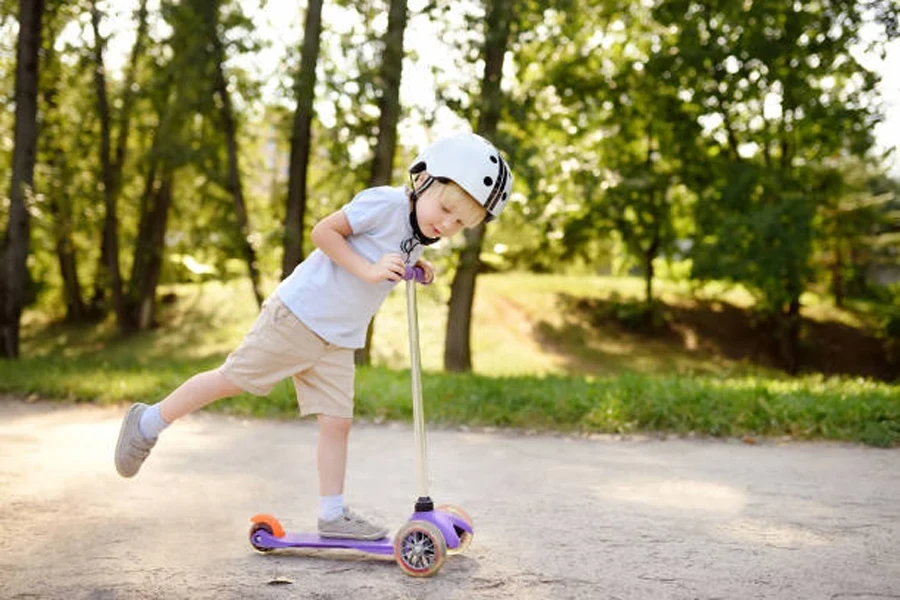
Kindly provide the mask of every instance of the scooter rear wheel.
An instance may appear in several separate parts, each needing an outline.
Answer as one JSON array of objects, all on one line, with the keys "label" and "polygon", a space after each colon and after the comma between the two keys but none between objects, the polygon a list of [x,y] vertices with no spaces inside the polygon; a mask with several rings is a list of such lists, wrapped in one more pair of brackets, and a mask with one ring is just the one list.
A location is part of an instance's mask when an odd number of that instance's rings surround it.
[{"label": "scooter rear wheel", "polygon": [[429,577],[437,573],[443,564],[447,554],[446,542],[440,530],[433,524],[426,521],[415,520],[407,523],[397,532],[394,543],[394,555],[400,568],[409,575],[416,577]]},{"label": "scooter rear wheel", "polygon": [[250,542],[254,549],[261,553],[267,553],[272,552],[273,548],[262,546],[257,543],[255,539],[258,532],[263,531],[271,535],[273,534],[272,529],[267,523],[255,523],[250,527],[249,538]]},{"label": "scooter rear wheel", "polygon": [[284,537],[285,532],[279,521],[272,514],[255,514],[251,519],[252,524],[249,534],[250,543],[256,550],[262,553],[272,552],[273,548],[261,546],[255,540],[256,534],[260,531],[264,531],[276,537]]}]

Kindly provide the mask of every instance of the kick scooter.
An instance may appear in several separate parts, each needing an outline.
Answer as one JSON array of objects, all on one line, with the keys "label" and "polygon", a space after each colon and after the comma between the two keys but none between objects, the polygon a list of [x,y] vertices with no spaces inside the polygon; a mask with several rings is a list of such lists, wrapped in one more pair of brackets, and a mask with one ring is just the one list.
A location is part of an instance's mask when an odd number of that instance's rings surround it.
[{"label": "kick scooter", "polygon": [[433,576],[440,569],[447,555],[462,553],[470,544],[474,535],[472,520],[461,508],[451,505],[435,506],[428,493],[427,470],[427,455],[421,384],[421,367],[417,319],[416,282],[425,283],[425,273],[420,267],[407,267],[405,275],[410,350],[418,497],[411,517],[397,532],[393,539],[386,537],[373,541],[321,537],[317,534],[286,532],[277,519],[270,514],[257,514],[251,518],[252,525],[249,535],[251,545],[258,551],[264,553],[286,548],[351,549],[375,555],[394,556],[401,569],[409,575],[419,577]]}]

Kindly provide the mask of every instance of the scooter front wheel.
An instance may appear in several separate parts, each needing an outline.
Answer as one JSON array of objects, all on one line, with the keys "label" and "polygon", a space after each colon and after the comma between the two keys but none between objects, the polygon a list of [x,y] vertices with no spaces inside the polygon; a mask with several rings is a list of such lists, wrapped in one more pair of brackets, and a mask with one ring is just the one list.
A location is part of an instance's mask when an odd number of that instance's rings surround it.
[{"label": "scooter front wheel", "polygon": [[394,555],[400,568],[409,575],[416,577],[429,577],[437,573],[443,564],[447,554],[446,542],[440,530],[433,524],[427,521],[415,520],[407,523],[397,532],[394,543]]},{"label": "scooter front wheel", "polygon": [[459,537],[459,544],[454,548],[448,548],[448,555],[453,555],[460,554],[466,551],[472,542],[474,534],[473,520],[464,509],[455,505],[450,504],[446,504],[435,507],[436,512],[443,512],[454,516],[464,521],[471,531],[471,533],[459,527],[454,525],[454,529]]}]

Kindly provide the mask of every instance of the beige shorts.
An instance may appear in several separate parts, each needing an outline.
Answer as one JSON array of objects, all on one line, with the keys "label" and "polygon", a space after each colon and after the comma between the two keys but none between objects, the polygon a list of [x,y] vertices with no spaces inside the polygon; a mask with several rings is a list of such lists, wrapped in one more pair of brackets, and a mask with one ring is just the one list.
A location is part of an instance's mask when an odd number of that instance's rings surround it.
[{"label": "beige shorts", "polygon": [[354,370],[354,351],[349,348],[337,346],[326,341],[311,330],[288,309],[274,293],[264,303],[260,314],[238,348],[230,354],[219,370],[228,380],[246,391],[261,396],[268,395],[279,381],[288,377],[292,377],[302,415],[317,414],[347,418],[353,416]]}]

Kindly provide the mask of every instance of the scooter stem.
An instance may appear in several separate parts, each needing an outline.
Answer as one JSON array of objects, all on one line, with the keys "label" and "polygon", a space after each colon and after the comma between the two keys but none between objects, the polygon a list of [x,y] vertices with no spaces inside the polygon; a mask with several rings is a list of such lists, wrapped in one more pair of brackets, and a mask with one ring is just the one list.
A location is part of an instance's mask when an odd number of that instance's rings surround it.
[{"label": "scooter stem", "polygon": [[427,499],[429,495],[428,490],[427,467],[427,452],[422,393],[420,349],[419,344],[416,293],[416,279],[406,280],[406,293],[410,351],[414,429],[416,453],[417,487],[419,499]]}]

